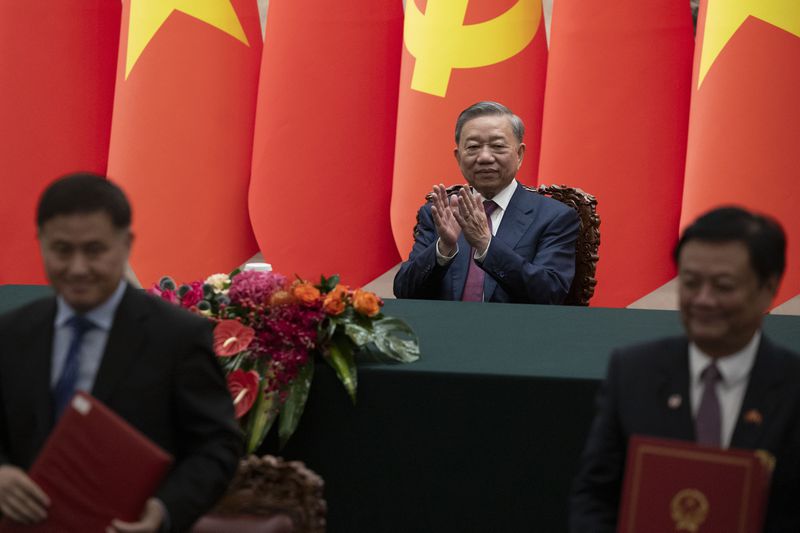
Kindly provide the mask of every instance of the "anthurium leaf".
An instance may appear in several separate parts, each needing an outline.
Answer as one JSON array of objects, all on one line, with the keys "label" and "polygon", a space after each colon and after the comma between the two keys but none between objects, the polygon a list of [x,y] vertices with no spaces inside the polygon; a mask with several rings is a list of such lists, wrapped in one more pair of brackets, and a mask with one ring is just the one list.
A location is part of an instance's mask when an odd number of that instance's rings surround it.
[{"label": "anthurium leaf", "polygon": [[334,370],[345,388],[354,405],[356,401],[357,377],[357,373],[354,354],[354,348],[348,337],[337,332],[333,336],[325,359]]},{"label": "anthurium leaf", "polygon": [[420,356],[418,339],[411,328],[403,320],[392,317],[385,317],[373,322],[373,341],[378,351],[387,357],[383,361],[391,361],[408,363],[418,360]]},{"label": "anthurium leaf", "polygon": [[344,323],[344,332],[355,344],[355,345],[360,347],[374,341],[374,336],[372,331],[368,328],[352,322]]},{"label": "anthurium leaf", "polygon": [[[279,399],[276,392],[265,392],[262,387],[255,404],[248,415],[248,422],[246,428],[246,445],[248,454],[255,453],[263,441],[277,417],[279,408]],[[261,385],[263,388],[263,380]]]},{"label": "anthurium leaf", "polygon": [[314,359],[310,356],[308,362],[300,368],[297,376],[288,387],[288,394],[280,409],[280,416],[278,430],[281,450],[296,430],[305,407],[314,373]]}]

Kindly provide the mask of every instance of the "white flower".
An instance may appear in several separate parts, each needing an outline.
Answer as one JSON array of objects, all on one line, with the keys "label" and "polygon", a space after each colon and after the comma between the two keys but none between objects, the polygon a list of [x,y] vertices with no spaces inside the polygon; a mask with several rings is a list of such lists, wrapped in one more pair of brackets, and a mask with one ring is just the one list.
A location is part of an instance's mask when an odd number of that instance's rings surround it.
[{"label": "white flower", "polygon": [[204,283],[212,287],[213,291],[218,294],[226,294],[230,286],[231,281],[228,275],[223,273],[217,273],[210,276],[206,279]]}]

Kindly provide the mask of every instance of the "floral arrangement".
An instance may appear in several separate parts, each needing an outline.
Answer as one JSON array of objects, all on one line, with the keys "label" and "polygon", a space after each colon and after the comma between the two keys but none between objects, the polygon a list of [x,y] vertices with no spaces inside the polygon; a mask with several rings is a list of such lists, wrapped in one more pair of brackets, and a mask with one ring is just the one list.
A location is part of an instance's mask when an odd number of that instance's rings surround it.
[{"label": "floral arrangement", "polygon": [[356,357],[387,362],[412,362],[419,358],[418,338],[404,321],[381,314],[382,300],[372,292],[339,284],[339,276],[325,277],[316,285],[302,279],[290,280],[277,272],[254,270],[236,271],[230,274],[214,274],[205,280],[179,285],[166,275],[149,292],[215,321],[214,350],[226,374],[228,386],[234,401],[235,411],[245,433],[248,454],[256,451],[277,419],[281,447],[285,444],[297,427],[308,396],[317,353],[332,368],[355,404],[357,382]]}]

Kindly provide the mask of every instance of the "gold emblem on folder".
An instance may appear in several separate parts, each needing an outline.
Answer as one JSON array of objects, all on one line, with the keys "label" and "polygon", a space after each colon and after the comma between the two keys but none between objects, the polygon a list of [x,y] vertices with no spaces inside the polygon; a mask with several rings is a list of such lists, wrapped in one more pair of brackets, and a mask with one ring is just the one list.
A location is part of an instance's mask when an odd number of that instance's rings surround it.
[{"label": "gold emblem on folder", "polygon": [[709,502],[705,495],[697,489],[687,489],[689,488],[678,491],[671,501],[671,516],[675,524],[675,531],[687,531],[691,533],[695,533],[699,531],[700,526],[705,520],[707,516],[709,508]]}]

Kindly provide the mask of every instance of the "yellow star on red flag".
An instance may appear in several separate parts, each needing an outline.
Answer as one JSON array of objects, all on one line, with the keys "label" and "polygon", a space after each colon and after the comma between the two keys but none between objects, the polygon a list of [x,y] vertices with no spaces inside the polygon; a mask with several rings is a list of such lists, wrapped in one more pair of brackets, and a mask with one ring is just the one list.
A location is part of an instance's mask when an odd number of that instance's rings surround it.
[{"label": "yellow star on red flag", "polygon": [[800,1],[796,0],[708,0],[707,6],[701,55],[697,81],[697,88],[701,85],[711,66],[727,43],[747,18],[751,16],[762,20],[794,35],[800,37]]},{"label": "yellow star on red flag", "polygon": [[230,35],[245,44],[249,45],[245,32],[230,0],[130,0],[130,8],[125,77],[127,78],[138,59],[157,31],[174,11],[179,11],[209,24]]}]

